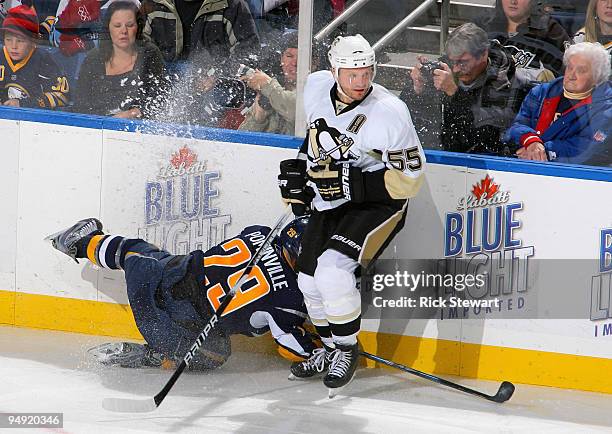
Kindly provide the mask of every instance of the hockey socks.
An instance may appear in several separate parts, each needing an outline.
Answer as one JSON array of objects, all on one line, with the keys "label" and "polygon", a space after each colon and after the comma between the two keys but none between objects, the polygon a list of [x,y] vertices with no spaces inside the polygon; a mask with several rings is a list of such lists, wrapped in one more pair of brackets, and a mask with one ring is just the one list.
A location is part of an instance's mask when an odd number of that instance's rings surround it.
[{"label": "hockey socks", "polygon": [[341,336],[334,334],[333,335],[333,341],[335,345],[345,345],[351,346],[357,344],[357,338],[359,331],[356,332],[346,336]]},{"label": "hockey socks", "polygon": [[315,329],[321,340],[324,346],[331,349],[330,351],[334,349],[335,347],[334,341],[332,337],[332,333],[329,324],[324,326],[322,325],[315,325]]},{"label": "hockey socks", "polygon": [[95,235],[83,239],[83,242],[79,248],[80,250],[84,246],[84,255],[79,257],[87,257],[93,263],[103,268],[116,269],[123,269],[126,255],[130,246],[138,240],[130,239],[115,235]]}]

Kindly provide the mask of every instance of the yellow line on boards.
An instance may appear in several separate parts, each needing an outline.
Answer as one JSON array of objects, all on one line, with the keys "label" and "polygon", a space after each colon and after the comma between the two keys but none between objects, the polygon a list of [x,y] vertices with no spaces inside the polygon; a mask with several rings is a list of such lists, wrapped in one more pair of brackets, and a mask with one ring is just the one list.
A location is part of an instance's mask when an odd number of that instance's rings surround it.
[{"label": "yellow line on boards", "polygon": [[58,330],[88,334],[101,335],[134,339],[143,339],[139,333],[129,306],[114,303],[84,300],[62,297],[6,291],[0,291],[0,306],[4,306],[4,300],[10,300],[12,295],[14,306],[14,312],[13,321],[7,321],[11,317],[4,313],[5,308],[0,308],[0,322],[22,327]]},{"label": "yellow line on boards", "polygon": [[0,324],[14,324],[15,318],[15,301],[16,291],[0,291]]},{"label": "yellow line on boards", "polygon": [[[612,376],[607,374],[612,371],[612,359],[533,350],[468,343],[429,338],[423,338],[362,331],[359,337],[364,350],[401,364],[430,373],[500,381],[505,380],[518,383],[557,387],[608,393],[612,393]],[[368,360],[367,366],[385,367]]]},{"label": "yellow line on boards", "polygon": [[[364,350],[390,360],[430,373],[500,381],[504,380],[520,383],[612,393],[612,359],[459,342],[447,340],[362,331],[360,335],[360,342]],[[24,327],[57,330],[142,340],[135,324],[131,310],[128,305],[0,290],[0,323]],[[251,339],[232,339],[240,348],[275,353],[275,345],[263,345],[263,340],[256,339],[258,345]],[[378,364],[367,360],[366,366],[373,367]]]}]

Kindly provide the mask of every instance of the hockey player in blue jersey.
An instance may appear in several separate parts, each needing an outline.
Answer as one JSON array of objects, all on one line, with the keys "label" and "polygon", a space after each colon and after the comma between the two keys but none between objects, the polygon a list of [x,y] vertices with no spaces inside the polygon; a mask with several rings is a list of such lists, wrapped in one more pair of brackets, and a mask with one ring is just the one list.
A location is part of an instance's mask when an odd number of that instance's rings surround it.
[{"label": "hockey player in blue jersey", "polygon": [[[146,345],[123,342],[102,345],[89,351],[101,362],[107,364],[117,364],[128,367],[153,366],[171,367],[182,359],[222,300],[239,278],[250,259],[271,229],[264,226],[249,226],[238,235],[223,242],[205,252],[197,250],[185,255],[173,255],[142,240],[104,234],[101,222],[94,218],[79,221],[71,227],[48,237],[56,249],[74,259],[85,258],[103,268],[124,269],[129,302],[138,328],[146,341]],[[301,217],[286,225],[253,270],[222,315],[219,324],[207,338],[197,357],[188,366],[195,370],[216,368],[225,362],[231,353],[229,335],[259,336],[269,331],[278,345],[279,354],[292,361],[305,360],[315,348],[310,336],[302,327],[307,315],[302,295],[297,286],[297,275],[293,268],[297,259],[301,237],[308,218]]]}]

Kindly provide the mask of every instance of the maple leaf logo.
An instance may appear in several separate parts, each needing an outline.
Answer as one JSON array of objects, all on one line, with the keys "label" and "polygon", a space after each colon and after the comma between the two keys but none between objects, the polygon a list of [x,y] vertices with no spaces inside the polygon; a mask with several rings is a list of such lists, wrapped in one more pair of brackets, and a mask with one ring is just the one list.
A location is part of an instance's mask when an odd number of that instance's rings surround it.
[{"label": "maple leaf logo", "polygon": [[187,169],[193,165],[197,160],[197,155],[190,150],[187,146],[185,146],[173,154],[170,161],[173,166],[178,169],[182,164],[184,168]]},{"label": "maple leaf logo", "polygon": [[490,178],[488,174],[486,177],[478,183],[473,185],[472,192],[477,199],[481,199],[482,198],[486,199],[491,198],[499,191],[499,184],[494,183],[492,178]]}]

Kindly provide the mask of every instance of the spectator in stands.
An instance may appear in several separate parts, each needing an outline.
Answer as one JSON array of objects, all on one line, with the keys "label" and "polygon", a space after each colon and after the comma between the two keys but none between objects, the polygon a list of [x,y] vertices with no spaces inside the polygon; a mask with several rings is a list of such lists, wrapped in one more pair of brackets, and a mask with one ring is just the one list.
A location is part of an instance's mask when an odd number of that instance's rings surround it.
[{"label": "spectator in stands", "polygon": [[475,20],[475,23],[485,30],[491,39],[496,39],[511,52],[515,62],[518,74],[527,79],[539,81],[549,81],[562,74],[562,65],[563,51],[570,38],[566,31],[559,23],[543,11],[543,0],[496,0],[496,6],[491,12]]},{"label": "spectator in stands", "polygon": [[239,129],[244,130],[293,135],[294,131],[296,96],[297,64],[297,33],[285,38],[285,43],[281,50],[280,63],[281,72],[276,79],[258,69],[242,78],[251,89],[258,91],[255,99]]},{"label": "spectator in stands", "polygon": [[8,5],[6,0],[0,0],[0,21],[4,19],[6,17]]},{"label": "spectator in stands", "polygon": [[577,32],[574,38],[574,43],[587,42],[598,42],[604,46],[612,55],[612,0],[590,0],[587,8],[585,26]]},{"label": "spectator in stands", "polygon": [[[411,80],[400,96],[410,109],[419,136],[426,136],[427,131],[440,131],[440,139],[442,150],[471,153],[505,154],[501,138],[503,131],[510,125],[526,92],[521,81],[516,78],[514,63],[509,53],[495,41],[489,42],[486,32],[471,22],[457,28],[449,35],[446,45],[446,61],[435,64],[429,63],[426,58],[420,57],[411,72]],[[431,146],[430,139],[421,137],[422,142]]]},{"label": "spectator in stands", "polygon": [[0,60],[0,103],[6,106],[52,108],[61,107],[68,104],[70,87],[68,80],[61,69],[47,52],[37,48],[36,44],[40,39],[38,19],[34,9],[26,5],[21,5],[16,7],[9,9],[1,27],[2,37],[4,45]]},{"label": "spectator in stands", "polygon": [[571,46],[565,51],[564,62],[566,68],[565,75],[553,81],[533,88],[523,103],[519,113],[503,139],[521,146],[516,155],[522,159],[576,163],[584,163],[598,154],[602,150],[604,142],[608,142],[612,131],[612,85],[610,81],[610,56],[600,43],[583,42]]},{"label": "spectator in stands", "polygon": [[237,128],[242,120],[242,116],[238,111],[239,121],[227,120],[236,113],[218,106],[215,95],[219,78],[236,77],[241,63],[252,65],[260,50],[260,42],[253,18],[244,0],[143,0],[142,9],[146,17],[144,31],[145,37],[154,42],[160,49],[175,80],[173,88],[175,101],[182,101],[181,105],[172,110],[181,122],[218,127],[230,127]]},{"label": "spectator in stands", "polygon": [[[93,47],[98,39],[100,8],[100,0],[13,0],[12,3],[30,6],[34,9],[37,15],[39,24],[40,38],[36,43],[40,46],[59,47],[59,50],[53,50],[53,57],[55,61],[62,69],[70,81],[75,81],[81,64],[85,57],[87,51]],[[0,9],[4,1],[0,0]]]},{"label": "spectator in stands", "polygon": [[[299,17],[299,0],[246,0],[246,1],[255,20],[264,44],[273,40],[272,38],[279,35],[274,30],[280,28],[281,32],[291,29],[297,30]],[[346,0],[313,0],[313,5],[312,30],[313,34],[317,33],[345,10],[346,4]],[[383,3],[383,7],[392,10],[395,5],[403,0],[394,0],[395,3],[390,8],[388,3]],[[346,23],[339,26],[338,30],[342,31],[346,31]],[[330,41],[334,39],[333,34]]]},{"label": "spectator in stands", "polygon": [[[235,65],[247,62],[243,60],[259,51],[259,39],[253,18],[244,0],[144,0],[142,8],[146,16],[144,35],[158,45],[167,63],[192,57],[195,52],[199,52],[204,73],[213,66],[218,70],[231,59],[236,59]],[[234,68],[228,68],[235,72]]]},{"label": "spectator in stands", "polygon": [[165,100],[165,83],[163,58],[158,48],[154,44],[142,41],[143,18],[136,4],[132,1],[117,0],[108,7],[104,19],[104,28],[111,37],[102,39],[99,48],[90,51],[82,66],[79,77],[74,110],[83,113],[128,118],[153,117]]},{"label": "spectator in stands", "polygon": [[[58,2],[58,8],[56,14],[57,18],[53,29],[60,33],[56,41],[62,53],[66,57],[72,57],[79,53],[86,52],[94,48],[94,39],[98,36],[96,32],[99,28],[100,24],[100,0],[66,0]],[[45,27],[49,25],[47,19]]]}]

